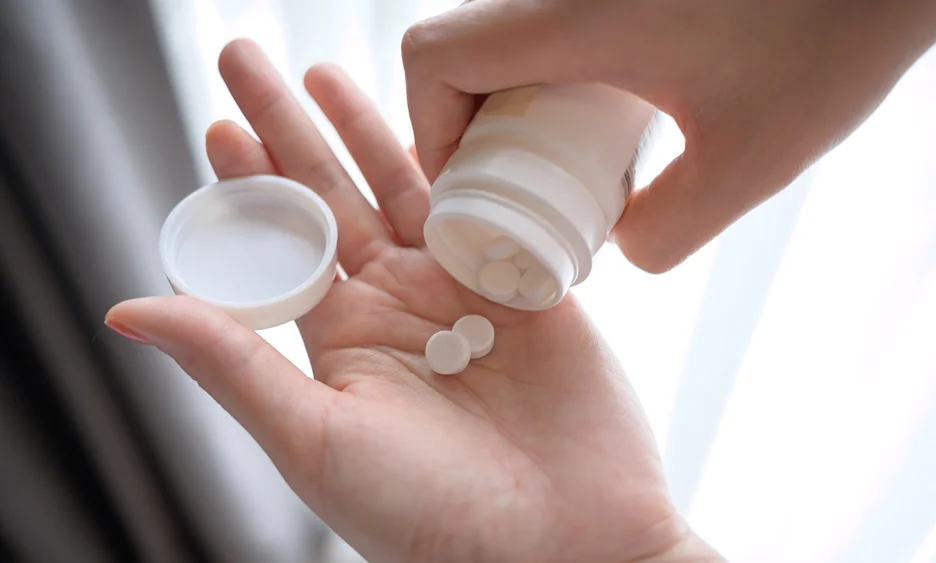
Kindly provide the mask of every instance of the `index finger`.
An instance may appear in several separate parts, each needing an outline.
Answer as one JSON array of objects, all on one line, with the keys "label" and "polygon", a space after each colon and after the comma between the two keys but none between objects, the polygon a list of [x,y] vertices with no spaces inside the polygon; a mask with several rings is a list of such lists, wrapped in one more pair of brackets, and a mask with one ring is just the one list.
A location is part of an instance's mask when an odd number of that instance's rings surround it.
[{"label": "index finger", "polygon": [[[598,71],[607,66],[608,49],[595,49],[590,44],[595,42],[591,23],[602,19],[593,9],[577,7],[575,2],[541,2],[491,0],[465,4],[449,12],[419,23],[408,29],[403,39],[402,52],[406,80],[407,98],[419,160],[429,181],[434,181],[457,147],[463,133],[475,113],[475,96],[532,84],[584,81],[595,79]],[[583,61],[579,51],[585,47],[597,54]]]}]

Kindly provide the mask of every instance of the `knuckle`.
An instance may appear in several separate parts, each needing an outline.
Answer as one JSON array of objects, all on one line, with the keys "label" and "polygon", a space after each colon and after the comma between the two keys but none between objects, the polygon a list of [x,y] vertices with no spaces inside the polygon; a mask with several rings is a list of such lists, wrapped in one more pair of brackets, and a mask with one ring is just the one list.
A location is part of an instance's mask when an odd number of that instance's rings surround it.
[{"label": "knuckle", "polygon": [[425,62],[427,53],[431,52],[435,39],[434,25],[432,20],[423,20],[409,27],[404,34],[401,43],[401,52],[404,68],[409,71]]}]

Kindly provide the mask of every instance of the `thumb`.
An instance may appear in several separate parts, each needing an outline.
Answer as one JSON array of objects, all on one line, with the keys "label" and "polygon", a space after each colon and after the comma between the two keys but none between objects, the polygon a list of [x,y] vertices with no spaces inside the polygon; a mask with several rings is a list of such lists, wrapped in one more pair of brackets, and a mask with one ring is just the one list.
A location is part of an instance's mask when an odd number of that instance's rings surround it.
[{"label": "thumb", "polygon": [[671,163],[650,185],[633,193],[613,233],[614,239],[628,260],[638,267],[650,273],[663,273],[675,267],[723,231],[735,221],[778,190],[761,175],[746,173],[740,162],[726,157],[731,151],[722,150],[703,153],[687,145],[685,152]]},{"label": "thumb", "polygon": [[[127,338],[156,347],[171,357],[257,440],[281,471],[288,468],[300,453],[308,457],[310,447],[323,442],[314,435],[322,432],[322,422],[335,391],[321,383],[307,377],[256,333],[244,327],[219,310],[190,297],[173,296],[137,299],[118,304],[107,313],[105,323],[112,330]],[[302,452],[290,450],[301,446]]]}]

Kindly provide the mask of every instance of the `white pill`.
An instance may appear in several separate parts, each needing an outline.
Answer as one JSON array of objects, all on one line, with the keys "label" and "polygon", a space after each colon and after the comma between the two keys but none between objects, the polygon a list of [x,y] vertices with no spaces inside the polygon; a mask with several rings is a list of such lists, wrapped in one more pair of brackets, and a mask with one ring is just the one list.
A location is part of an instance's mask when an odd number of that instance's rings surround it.
[{"label": "white pill", "polygon": [[555,281],[552,277],[545,269],[540,266],[535,266],[524,273],[519,283],[519,293],[530,302],[536,305],[540,304],[553,296],[557,290]]},{"label": "white pill", "polygon": [[533,254],[526,250],[522,250],[512,257],[512,262],[521,272],[525,272],[531,268],[539,264],[538,259]]},{"label": "white pill", "polygon": [[458,320],[453,327],[453,331],[461,335],[468,341],[472,359],[479,359],[489,354],[493,347],[495,332],[492,323],[485,317],[478,315],[468,315]]},{"label": "white pill", "polygon": [[497,302],[508,302],[517,295],[521,273],[512,263],[505,261],[495,261],[487,264],[483,267],[479,275],[479,283],[486,296]]},{"label": "white pill", "polygon": [[469,343],[465,337],[452,331],[442,331],[433,335],[429,340],[426,346],[425,355],[431,369],[435,372],[442,375],[453,375],[462,372],[470,362],[471,354]]},{"label": "white pill", "polygon": [[486,247],[484,251],[485,257],[491,261],[497,261],[506,260],[521,251],[521,246],[511,238],[505,235],[501,235],[494,238]]}]

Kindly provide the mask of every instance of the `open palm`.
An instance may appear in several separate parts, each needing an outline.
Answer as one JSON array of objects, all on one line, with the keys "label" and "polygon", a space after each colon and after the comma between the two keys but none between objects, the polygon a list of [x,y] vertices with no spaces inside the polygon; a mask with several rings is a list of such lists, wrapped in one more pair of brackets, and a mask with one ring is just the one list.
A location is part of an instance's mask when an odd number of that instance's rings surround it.
[{"label": "open palm", "polygon": [[[262,143],[229,121],[217,124],[208,132],[207,150],[219,178],[258,174],[282,174],[315,189],[333,209],[339,225],[338,259],[349,278],[336,283],[322,302],[298,322],[316,379],[309,379],[259,337],[210,307],[187,297],[148,298],[119,304],[108,314],[110,324],[131,330],[175,358],[194,379],[251,432],[304,501],[354,547],[372,562],[501,561],[637,561],[663,553],[683,539],[684,527],[669,503],[653,440],[636,399],[614,357],[572,297],[547,312],[519,312],[489,302],[464,289],[436,264],[423,245],[422,227],[428,212],[428,187],[425,178],[361,92],[334,66],[313,67],[306,76],[306,87],[335,126],[372,189],[382,209],[379,214],[357,190],[308,117],[255,45],[241,40],[226,47],[219,60],[222,76]],[[470,312],[491,318],[497,333],[494,351],[455,377],[433,374],[422,355],[428,338]]]}]

